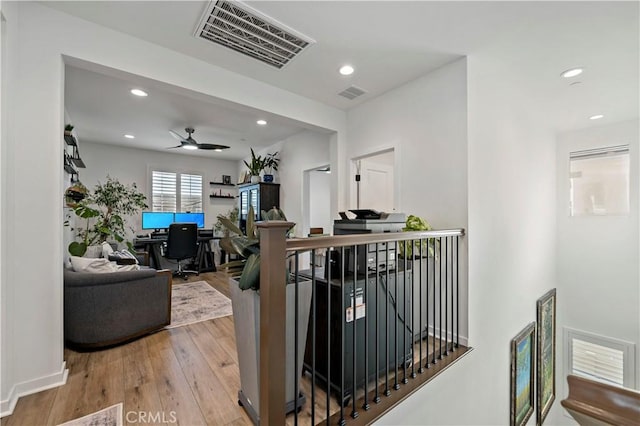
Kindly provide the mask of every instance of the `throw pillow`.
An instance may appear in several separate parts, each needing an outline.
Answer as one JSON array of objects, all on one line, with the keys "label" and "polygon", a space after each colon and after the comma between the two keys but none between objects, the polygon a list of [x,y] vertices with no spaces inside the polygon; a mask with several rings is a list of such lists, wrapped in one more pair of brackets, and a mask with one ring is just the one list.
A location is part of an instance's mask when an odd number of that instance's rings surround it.
[{"label": "throw pillow", "polygon": [[71,256],[70,258],[73,269],[77,272],[105,273],[118,271],[117,270],[116,266],[107,259],[101,258],[91,258]]},{"label": "throw pillow", "polygon": [[106,259],[108,259],[110,254],[112,254],[114,251],[111,245],[105,241],[105,242],[102,243],[102,257]]}]

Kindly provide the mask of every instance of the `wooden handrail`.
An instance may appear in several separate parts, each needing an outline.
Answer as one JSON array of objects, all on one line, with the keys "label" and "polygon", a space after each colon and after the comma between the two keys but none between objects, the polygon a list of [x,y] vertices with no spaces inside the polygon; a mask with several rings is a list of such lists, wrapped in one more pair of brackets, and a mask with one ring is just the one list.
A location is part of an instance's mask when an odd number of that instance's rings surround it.
[{"label": "wooden handrail", "polygon": [[567,398],[561,401],[562,406],[581,424],[585,424],[590,418],[607,424],[623,426],[640,425],[640,392],[603,383],[570,374],[567,378],[569,389],[569,394]]},{"label": "wooden handrail", "polygon": [[287,251],[308,250],[322,248],[351,246],[374,243],[399,241],[424,239],[429,238],[439,238],[451,236],[463,236],[465,232],[461,227],[457,229],[407,232],[379,233],[361,234],[352,234],[321,237],[287,239],[286,245]]}]

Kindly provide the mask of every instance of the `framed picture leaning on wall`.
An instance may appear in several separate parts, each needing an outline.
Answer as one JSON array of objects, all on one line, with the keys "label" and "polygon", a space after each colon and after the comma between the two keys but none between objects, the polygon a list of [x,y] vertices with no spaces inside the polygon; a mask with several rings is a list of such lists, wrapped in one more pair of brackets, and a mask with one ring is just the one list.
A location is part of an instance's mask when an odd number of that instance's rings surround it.
[{"label": "framed picture leaning on wall", "polygon": [[536,424],[541,426],[555,399],[556,387],[555,382],[556,360],[555,362],[556,346],[556,289],[552,289],[543,295],[537,302],[537,350],[536,401],[537,405],[536,410]]},{"label": "framed picture leaning on wall", "polygon": [[525,425],[533,412],[534,404],[534,397],[535,339],[536,323],[532,322],[525,327],[518,335],[511,340],[511,381],[510,392],[510,425],[515,426]]}]

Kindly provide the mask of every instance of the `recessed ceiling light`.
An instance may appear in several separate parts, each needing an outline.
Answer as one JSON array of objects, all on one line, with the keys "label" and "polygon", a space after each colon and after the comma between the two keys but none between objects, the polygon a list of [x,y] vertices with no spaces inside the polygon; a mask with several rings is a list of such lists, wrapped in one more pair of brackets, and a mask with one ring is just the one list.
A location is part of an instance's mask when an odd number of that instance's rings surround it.
[{"label": "recessed ceiling light", "polygon": [[346,76],[350,75],[354,72],[354,68],[350,65],[343,65],[339,70],[340,74]]},{"label": "recessed ceiling light", "polygon": [[591,120],[595,120],[600,119],[604,117],[604,115],[600,114],[596,115],[594,115],[588,118]]},{"label": "recessed ceiling light", "polygon": [[183,145],[182,147],[185,149],[190,150],[194,150],[198,149],[197,146],[191,145]]},{"label": "recessed ceiling light", "polygon": [[569,78],[574,77],[581,74],[583,71],[583,69],[581,68],[574,68],[565,71],[560,75],[565,78]]},{"label": "recessed ceiling light", "polygon": [[262,119],[256,121],[257,124],[263,126],[267,124],[267,121]]},{"label": "recessed ceiling light", "polygon": [[125,134],[124,137],[129,139],[133,139],[136,137],[133,135],[129,134]]},{"label": "recessed ceiling light", "polygon": [[132,89],[130,92],[136,96],[145,97],[149,95],[144,91],[140,89]]}]

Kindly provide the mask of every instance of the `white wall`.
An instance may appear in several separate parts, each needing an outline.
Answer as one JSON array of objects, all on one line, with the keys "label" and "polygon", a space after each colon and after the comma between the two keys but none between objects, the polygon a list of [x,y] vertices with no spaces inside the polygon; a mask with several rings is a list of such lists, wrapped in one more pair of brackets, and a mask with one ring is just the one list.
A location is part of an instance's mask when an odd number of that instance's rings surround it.
[{"label": "white wall", "polygon": [[[468,235],[469,324],[468,339],[473,351],[381,419],[378,424],[454,424],[495,425],[509,423],[510,340],[535,317],[535,300],[555,285],[555,150],[553,133],[541,125],[545,107],[536,103],[526,87],[510,78],[521,64],[503,60],[515,50],[506,39],[506,46],[495,46],[467,59],[468,127],[468,176]],[[431,203],[424,201],[424,207],[409,201],[412,212],[428,215],[434,226],[457,226],[464,216],[455,217],[455,222],[442,215],[449,211],[457,215],[466,185],[455,183],[427,194],[440,194],[444,204],[439,211],[430,212]],[[455,169],[446,156],[441,167],[427,167],[418,184],[406,180],[402,199],[410,199],[433,186],[438,187],[448,168]],[[454,158],[465,158],[465,145],[460,142],[449,148],[456,141],[432,131],[416,133],[415,145],[436,139],[439,149],[450,149]],[[433,95],[439,94],[428,113],[413,120],[428,120],[431,115],[439,116],[438,105],[448,105],[447,87],[439,84]],[[463,112],[442,119],[452,127],[465,128],[465,116]],[[463,65],[462,61],[439,70],[441,80],[446,78],[445,72]],[[420,163],[432,151],[424,150],[414,162]],[[402,155],[404,168],[411,152],[403,148]],[[450,198],[443,195],[450,186],[458,196]],[[403,139],[402,126],[398,125],[395,132],[398,140]],[[414,127],[419,123],[402,123]]]},{"label": "white wall", "polygon": [[331,175],[325,172],[309,171],[309,190],[307,191],[309,200],[309,227],[322,227],[325,234],[332,234],[333,223],[332,219],[336,216],[335,213],[330,211],[330,201],[331,197],[330,192]]},{"label": "white wall", "polygon": [[[19,2],[13,6],[19,14],[11,19],[16,24],[21,21],[13,42],[16,50],[15,73],[7,83],[16,92],[9,100],[13,106],[6,161],[17,166],[7,171],[7,190],[1,206],[11,206],[16,214],[6,239],[6,245],[12,248],[11,252],[2,251],[3,272],[10,287],[2,306],[12,306],[7,322],[3,321],[2,375],[2,412],[10,410],[18,395],[63,382],[65,378],[63,359],[62,313],[63,213],[61,206],[63,193],[62,162],[64,55],[157,80],[234,102],[265,110],[320,127],[337,131],[336,147],[344,137],[344,112],[291,93],[225,70],[170,50],[56,11],[37,3]],[[47,255],[34,256],[35,244],[38,252]],[[6,208],[8,221],[13,211]]]},{"label": "white wall", "polygon": [[[562,340],[563,326],[636,343],[635,389],[640,387],[638,372],[640,365],[640,277],[638,268],[640,263],[639,199],[640,195],[639,161],[639,121],[633,120],[561,134],[558,139],[557,154],[557,171],[558,288],[557,295],[561,307],[558,311],[557,325],[559,337],[558,342],[557,373],[558,399],[564,399],[568,392],[565,376],[570,372],[564,371],[564,349]],[[630,144],[630,214],[618,216],[591,216],[569,217],[569,152],[617,145]],[[562,410],[556,406],[555,415],[559,416]],[[557,422],[565,421],[563,417],[556,417]]]}]

